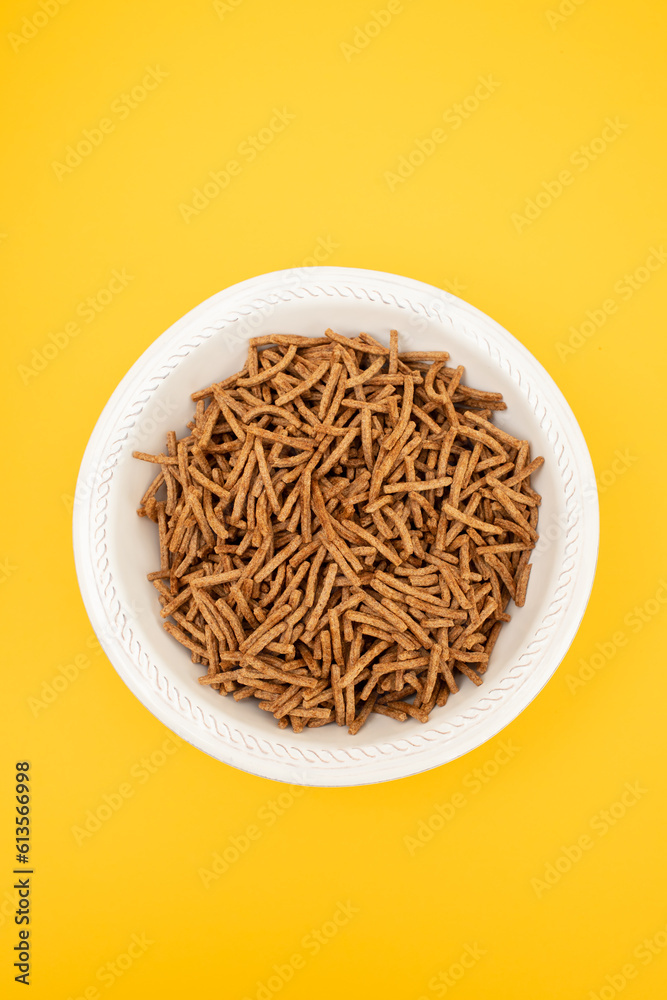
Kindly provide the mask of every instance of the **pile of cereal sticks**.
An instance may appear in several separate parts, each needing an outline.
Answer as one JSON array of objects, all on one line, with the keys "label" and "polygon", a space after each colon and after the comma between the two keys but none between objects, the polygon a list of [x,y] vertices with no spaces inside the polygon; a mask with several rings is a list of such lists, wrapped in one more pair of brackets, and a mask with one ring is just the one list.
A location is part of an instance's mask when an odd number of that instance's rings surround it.
[{"label": "pile of cereal sticks", "polygon": [[447,352],[398,352],[398,334],[392,330],[389,349],[365,333],[351,339],[327,329],[325,337],[269,336],[252,339],[243,371],[192,394],[197,407],[186,438],[169,432],[165,454],[134,456],[161,467],[137,511],[159,526],[160,569],[148,575],[158,592],[165,629],[191,652],[192,661],[208,668],[199,681],[239,700],[252,698],[284,728],[290,724],[295,732],[336,722],[355,735],[373,712],[402,722],[410,717],[425,723],[434,707],[444,705],[463,677],[480,686],[510,602],[524,605],[541,498],[530,486],[530,477],[544,462],[530,457],[530,445],[493,425],[493,411],[505,409],[501,394],[471,388],[462,383],[463,367],[447,367]]}]

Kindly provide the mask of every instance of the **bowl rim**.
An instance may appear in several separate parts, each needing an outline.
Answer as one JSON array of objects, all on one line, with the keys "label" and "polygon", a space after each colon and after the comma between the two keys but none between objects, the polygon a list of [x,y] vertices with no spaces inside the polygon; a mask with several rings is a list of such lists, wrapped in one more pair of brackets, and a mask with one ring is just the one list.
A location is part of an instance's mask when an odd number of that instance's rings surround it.
[{"label": "bowl rim", "polygon": [[[84,605],[105,653],[125,684],[154,715],[183,739],[217,759],[262,777],[312,786],[348,786],[374,783],[413,775],[459,758],[498,734],[529,705],[560,665],[578,630],[592,591],[599,547],[599,510],[593,467],[581,428],[557,384],[525,346],[492,318],[451,293],[412,278],[374,270],[329,266],[270,271],[231,285],[198,304],[153,341],[129,369],[108,400],[93,429],[81,462],[76,490],[97,476],[100,449],[106,444],[131,399],[143,389],[173,348],[179,348],[172,367],[176,367],[185,347],[193,349],[221,327],[212,325],[223,310],[233,315],[232,323],[244,314],[242,304],[289,294],[307,300],[319,292],[351,295],[413,308],[416,300],[424,310],[442,320],[438,307],[446,305],[448,313],[457,313],[477,328],[473,335],[480,341],[479,330],[492,337],[492,343],[481,337],[489,353],[500,359],[499,344],[521,363],[521,372],[515,371],[516,380],[531,401],[531,383],[539,382],[541,393],[548,396],[550,428],[556,422],[563,440],[559,461],[566,455],[572,497],[578,482],[592,484],[593,489],[579,490],[577,513],[582,520],[573,543],[566,546],[571,562],[568,594],[553,600],[543,621],[559,614],[565,601],[569,618],[551,633],[548,662],[521,682],[521,690],[511,699],[498,698],[481,726],[470,726],[454,738],[406,739],[398,732],[395,740],[321,753],[287,742],[282,730],[276,741],[251,738],[236,729],[234,738],[212,737],[203,711],[167,682],[147,685],[136,665],[143,653],[125,620],[118,627],[111,624],[99,568],[100,535],[104,522],[94,508],[109,491],[113,472],[113,457],[107,464],[110,474],[86,492],[87,500],[73,508],[73,540],[76,571]],[[152,391],[132,407],[135,420]],[[548,418],[545,407],[539,426]],[[541,407],[535,395],[535,414]],[[222,725],[231,737],[230,726]],[[399,294],[409,296],[402,303]]]}]

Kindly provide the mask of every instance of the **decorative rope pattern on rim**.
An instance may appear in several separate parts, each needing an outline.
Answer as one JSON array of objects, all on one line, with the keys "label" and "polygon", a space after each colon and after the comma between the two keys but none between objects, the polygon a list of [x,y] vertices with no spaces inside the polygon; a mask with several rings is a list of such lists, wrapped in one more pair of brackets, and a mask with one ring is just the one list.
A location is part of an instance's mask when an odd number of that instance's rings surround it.
[{"label": "decorative rope pattern on rim", "polygon": [[[503,680],[491,688],[483,687],[474,706],[422,732],[376,744],[331,750],[300,746],[252,736],[222,721],[193,701],[161,672],[133,633],[130,622],[117,597],[109,562],[107,545],[108,497],[120,455],[141,412],[158,387],[180,362],[213,336],[230,326],[229,335],[243,344],[247,336],[239,336],[235,325],[259,312],[265,316],[280,302],[324,296],[356,299],[393,306],[452,326],[452,310],[464,316],[470,307],[447,293],[430,305],[413,298],[400,298],[389,292],[342,284],[328,284],[308,287],[287,288],[264,298],[254,298],[247,307],[232,311],[194,335],[162,365],[158,373],[147,380],[146,386],[129,408],[103,461],[92,499],[93,546],[96,560],[96,580],[113,632],[155,693],[184,718],[204,727],[224,742],[243,746],[252,753],[303,762],[334,765],[419,751],[435,741],[442,743],[454,738],[462,727],[468,726],[499,703],[527,674],[555,628],[565,603],[579,545],[579,517],[574,476],[566,451],[545,408],[527,381],[490,341],[465,325],[456,328],[484,349],[509,375],[532,407],[551,445],[565,494],[566,517],[564,557],[554,596],[531,641]],[[439,308],[449,298],[454,308],[444,315]],[[469,309],[478,325],[483,320],[479,312]]]}]

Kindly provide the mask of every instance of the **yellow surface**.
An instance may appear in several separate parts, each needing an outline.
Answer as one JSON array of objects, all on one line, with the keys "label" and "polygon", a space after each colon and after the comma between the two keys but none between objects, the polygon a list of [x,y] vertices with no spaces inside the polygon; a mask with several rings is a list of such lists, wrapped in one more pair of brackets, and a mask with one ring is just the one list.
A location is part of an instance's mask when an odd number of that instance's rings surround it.
[{"label": "yellow surface", "polygon": [[[0,971],[3,997],[24,994],[14,981],[13,763],[30,760],[33,792],[32,998],[212,998],[486,998],[658,998],[667,986],[667,917],[664,623],[667,563],[660,515],[665,486],[663,389],[667,227],[664,42],[667,14],[663,4],[557,0],[515,2],[240,0],[183,3],[5,0],[2,6],[5,169],[0,253],[7,286],[3,376],[4,436],[1,568],[4,645]],[[459,761],[410,779],[358,789],[290,789],[234,770],[178,741],[134,699],[96,646],[77,588],[71,550],[70,505],[81,454],[101,408],[130,364],[169,324],[217,290],[258,273],[306,263],[318,250],[320,262],[404,273],[456,292],[503,323],[537,356],[564,391],[587,438],[602,490],[600,565],[588,612],[567,658],[543,693],[504,733]],[[211,196],[194,194],[233,160],[240,165]]]}]

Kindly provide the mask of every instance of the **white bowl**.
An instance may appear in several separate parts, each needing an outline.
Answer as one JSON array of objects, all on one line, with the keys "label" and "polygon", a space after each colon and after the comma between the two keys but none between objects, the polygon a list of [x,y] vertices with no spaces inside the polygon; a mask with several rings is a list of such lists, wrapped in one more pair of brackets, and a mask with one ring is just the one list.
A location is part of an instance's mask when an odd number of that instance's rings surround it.
[{"label": "white bowl", "polygon": [[[448,762],[482,744],[513,720],[531,701],[555,671],[573,640],[588,601],[595,570],[599,533],[597,494],[592,464],[580,429],[560,390],[533,356],[495,321],[453,295],[411,279],[375,271],[316,266],[261,275],[228,288],[199,305],[168,329],[136,362],[110,398],[93,431],[81,465],[74,506],[74,549],[80,588],[89,617],[107,655],[125,683],[154,715],[181,737],[220,760],[261,776],[296,783],[327,786],[355,785],[399,778]],[[544,454],[546,462],[533,481],[543,500],[526,606],[509,607],[513,620],[502,629],[481,688],[462,678],[461,690],[423,724],[411,718],[402,723],[374,714],[355,738],[335,725],[294,733],[278,729],[274,719],[249,700],[235,702],[196,682],[202,670],[162,628],[156,591],[145,577],[159,562],[155,525],[134,512],[154,470],[131,457],[134,448],[156,453],[164,449],[167,430],[183,435],[193,409],[190,393],[243,367],[248,337],[269,333],[321,335],[327,326],[350,336],[363,330],[388,343],[389,328],[399,329],[401,349],[448,349],[453,364],[464,364],[469,385],[503,393],[509,408],[497,416],[498,425],[531,442],[533,456]]]}]

